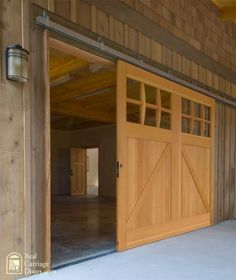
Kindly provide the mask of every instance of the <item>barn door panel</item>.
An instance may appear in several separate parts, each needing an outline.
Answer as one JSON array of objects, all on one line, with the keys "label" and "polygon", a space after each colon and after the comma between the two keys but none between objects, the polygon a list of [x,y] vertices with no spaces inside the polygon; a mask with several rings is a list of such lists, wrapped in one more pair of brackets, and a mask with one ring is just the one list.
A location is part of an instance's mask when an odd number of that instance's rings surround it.
[{"label": "barn door panel", "polygon": [[[119,174],[117,181],[117,249],[122,250],[209,225],[212,211],[212,170],[213,140],[213,124],[210,106],[214,105],[210,99],[205,97],[200,97],[195,93],[155,75],[120,61],[117,65],[117,155]],[[195,101],[186,100],[186,94]],[[199,98],[202,103],[196,103]]]},{"label": "barn door panel", "polygon": [[[134,230],[139,227],[165,222],[170,219],[170,172],[169,165],[171,165],[171,150],[169,144],[165,143],[160,143],[156,141],[150,141],[139,139],[135,140],[132,138],[128,138],[128,165],[129,169],[128,178],[128,207],[127,230]],[[157,181],[159,181],[159,186],[157,185]],[[141,163],[146,163],[145,166]],[[162,211],[163,208],[167,210]],[[158,199],[159,201],[157,206]]]},{"label": "barn door panel", "polygon": [[[141,244],[145,243],[146,238],[152,237],[156,235],[156,225],[162,225],[168,223],[179,212],[180,204],[180,181],[178,178],[179,161],[175,160],[179,158],[179,152],[174,142],[180,143],[180,133],[177,134],[176,122],[172,120],[177,116],[175,110],[181,110],[177,106],[174,110],[172,102],[176,100],[181,97],[173,97],[170,92],[159,88],[156,80],[156,76],[122,62],[118,62],[117,89],[117,123],[118,131],[117,148],[118,160],[120,168],[119,177],[117,181],[118,189],[117,195],[118,232],[118,249],[121,250]],[[177,194],[177,199],[173,199],[172,194]]]},{"label": "barn door panel", "polygon": [[190,146],[182,146],[182,192],[182,198],[181,209],[182,217],[189,216],[197,215],[210,212],[210,167],[210,150],[207,148]]}]

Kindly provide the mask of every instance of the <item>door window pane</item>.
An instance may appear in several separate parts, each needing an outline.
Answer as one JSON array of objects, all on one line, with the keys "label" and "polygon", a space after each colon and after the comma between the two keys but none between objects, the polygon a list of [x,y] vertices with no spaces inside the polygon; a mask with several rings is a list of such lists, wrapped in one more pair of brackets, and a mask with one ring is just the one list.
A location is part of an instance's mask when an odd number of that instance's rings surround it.
[{"label": "door window pane", "polygon": [[202,117],[201,116],[201,105],[198,103],[194,102],[194,116],[198,118]]},{"label": "door window pane", "polygon": [[191,119],[189,118],[182,117],[182,132],[186,133],[190,133],[191,127]]},{"label": "door window pane", "polygon": [[161,118],[160,125],[161,128],[170,129],[171,129],[171,117],[170,113],[164,112],[162,110],[161,114]]},{"label": "door window pane", "polygon": [[137,81],[129,78],[127,80],[127,98],[135,99],[136,100],[140,100],[140,82]]},{"label": "door window pane", "polygon": [[157,103],[157,89],[151,86],[147,85],[145,85],[146,101],[146,103],[148,103],[156,105]]},{"label": "door window pane", "polygon": [[191,113],[191,105],[190,100],[183,98],[182,99],[182,114],[190,115]]},{"label": "door window pane", "polygon": [[201,135],[201,122],[197,120],[195,120],[194,123],[194,129],[193,134],[197,135]]},{"label": "door window pane", "polygon": [[157,110],[152,109],[148,108],[146,108],[145,121],[145,125],[153,126],[156,127],[157,125]]},{"label": "door window pane", "polygon": [[205,120],[210,120],[210,107],[206,106],[204,106],[205,114]]},{"label": "door window pane", "polygon": [[204,130],[204,136],[209,137],[210,137],[210,124],[209,123],[205,123]]},{"label": "door window pane", "polygon": [[130,122],[136,123],[140,123],[140,106],[135,104],[127,103],[127,121]]},{"label": "door window pane", "polygon": [[162,90],[160,91],[161,97],[161,106],[162,108],[171,109],[171,94],[172,93],[168,92]]}]

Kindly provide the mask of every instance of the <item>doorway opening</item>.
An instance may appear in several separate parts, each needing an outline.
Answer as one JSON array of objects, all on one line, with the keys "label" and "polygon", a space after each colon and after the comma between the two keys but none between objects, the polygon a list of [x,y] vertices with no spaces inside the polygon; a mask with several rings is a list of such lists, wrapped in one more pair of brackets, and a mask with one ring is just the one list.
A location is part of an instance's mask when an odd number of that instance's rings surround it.
[{"label": "doorway opening", "polygon": [[71,189],[71,195],[80,195],[95,196],[99,196],[99,148],[70,148],[70,173],[71,179],[70,183]]},{"label": "doorway opening", "polygon": [[50,38],[50,70],[51,136],[51,252],[52,268],[54,268],[104,255],[115,251],[116,247],[116,74],[115,67],[112,63]]},{"label": "doorway opening", "polygon": [[92,196],[99,196],[99,148],[90,148],[86,150],[87,154],[87,173],[86,171],[87,177],[87,195]]}]

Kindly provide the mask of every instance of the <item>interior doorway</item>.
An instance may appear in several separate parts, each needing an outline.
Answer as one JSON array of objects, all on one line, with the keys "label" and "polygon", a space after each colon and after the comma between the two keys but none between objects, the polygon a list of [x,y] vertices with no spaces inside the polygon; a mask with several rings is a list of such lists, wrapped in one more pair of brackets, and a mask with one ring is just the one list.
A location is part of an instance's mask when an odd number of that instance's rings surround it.
[{"label": "interior doorway", "polygon": [[82,195],[95,196],[99,196],[99,148],[70,148],[70,179],[71,195]]},{"label": "interior doorway", "polygon": [[57,268],[69,264],[90,259],[116,251],[116,71],[113,64],[63,43],[50,39],[50,81],[51,125],[51,243],[52,267]]},{"label": "interior doorway", "polygon": [[92,196],[99,196],[99,148],[90,148],[86,150],[87,154],[87,168],[86,172],[87,178],[87,195]]}]

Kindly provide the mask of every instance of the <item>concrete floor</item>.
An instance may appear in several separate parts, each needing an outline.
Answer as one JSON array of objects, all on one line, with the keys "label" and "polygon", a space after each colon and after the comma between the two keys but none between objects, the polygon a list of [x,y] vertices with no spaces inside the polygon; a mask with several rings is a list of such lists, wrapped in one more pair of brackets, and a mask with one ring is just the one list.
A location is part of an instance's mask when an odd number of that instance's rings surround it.
[{"label": "concrete floor", "polygon": [[67,279],[74,280],[79,279],[94,280],[118,280],[122,279],[137,280],[142,280],[146,279],[151,280],[223,280],[236,280],[236,220],[232,221],[227,221],[211,227],[174,237],[120,253],[116,253],[71,266],[57,270],[52,274],[36,275],[29,279],[44,280],[42,279],[61,280]]},{"label": "concrete floor", "polygon": [[116,228],[115,199],[92,196],[59,196],[53,198],[52,203],[52,263],[53,267],[58,267],[73,262],[93,257],[99,255],[103,255],[115,250]]}]

